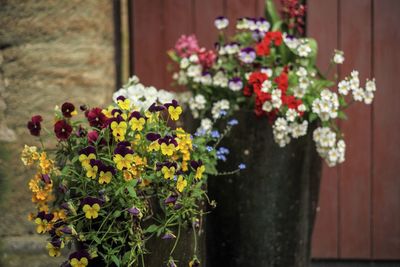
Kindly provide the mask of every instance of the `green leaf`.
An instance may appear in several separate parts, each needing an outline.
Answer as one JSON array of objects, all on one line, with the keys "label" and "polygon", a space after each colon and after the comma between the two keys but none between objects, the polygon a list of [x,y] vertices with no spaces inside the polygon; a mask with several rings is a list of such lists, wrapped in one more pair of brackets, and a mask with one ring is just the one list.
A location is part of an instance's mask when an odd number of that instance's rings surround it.
[{"label": "green leaf", "polygon": [[268,21],[270,21],[273,27],[275,26],[275,25],[280,19],[278,12],[273,1],[274,0],[265,0],[265,15]]},{"label": "green leaf", "polygon": [[174,61],[179,62],[180,60],[180,58],[176,55],[175,51],[171,50],[170,49],[167,53],[168,56]]},{"label": "green leaf", "polygon": [[318,51],[318,45],[315,39],[311,38],[307,38],[308,42],[309,47],[310,45],[311,50],[311,54],[309,58],[310,58],[310,64],[311,66],[315,66],[316,62],[317,55]]},{"label": "green leaf", "polygon": [[158,226],[154,224],[151,225],[143,231],[146,233],[152,233],[157,231],[158,230]]},{"label": "green leaf", "polygon": [[345,112],[343,111],[339,111],[338,114],[338,118],[343,120],[347,120],[348,118]]},{"label": "green leaf", "polygon": [[136,192],[134,188],[130,186],[128,186],[127,189],[129,193],[129,194],[132,198],[136,198],[137,196]]},{"label": "green leaf", "polygon": [[93,235],[92,238],[97,244],[101,244],[101,241],[97,236]]},{"label": "green leaf", "polygon": [[310,123],[317,119],[318,117],[318,115],[314,113],[310,113],[309,116],[309,121]]},{"label": "green leaf", "polygon": [[117,266],[118,267],[120,266],[120,262],[119,257],[118,259],[116,255],[112,255],[111,258],[112,260]]},{"label": "green leaf", "polygon": [[117,210],[115,212],[114,210],[113,216],[114,218],[118,218],[121,214],[121,211]]},{"label": "green leaf", "polygon": [[278,20],[272,27],[272,31],[279,31],[281,29],[283,22],[282,20]]}]

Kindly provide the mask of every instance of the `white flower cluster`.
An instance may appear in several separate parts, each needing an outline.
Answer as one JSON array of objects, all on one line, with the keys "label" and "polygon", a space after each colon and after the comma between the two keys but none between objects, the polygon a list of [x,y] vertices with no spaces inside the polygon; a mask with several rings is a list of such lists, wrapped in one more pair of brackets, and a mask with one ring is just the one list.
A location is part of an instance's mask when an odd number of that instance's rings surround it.
[{"label": "white flower cluster", "polygon": [[356,101],[364,101],[365,104],[371,104],[373,100],[376,89],[375,79],[366,81],[365,90],[360,87],[359,72],[354,70],[351,73],[350,77],[347,77],[343,80],[339,82],[338,87],[338,92],[343,95],[347,95],[351,90],[353,98]]},{"label": "white flower cluster", "polygon": [[293,122],[289,122],[283,118],[279,118],[274,122],[273,129],[274,140],[280,147],[284,147],[291,142],[291,137],[296,139],[302,136],[306,135],[308,127],[308,123],[305,119],[302,123]]},{"label": "white flower cluster", "polygon": [[198,118],[199,116],[199,111],[205,109],[207,101],[205,97],[203,95],[199,94],[191,98],[190,99],[188,103],[189,103],[189,108],[190,108],[194,118]]},{"label": "white flower cluster", "polygon": [[200,126],[198,130],[196,131],[201,131],[208,132],[212,129],[213,123],[210,118],[205,118],[201,120]]},{"label": "white flower cluster", "polygon": [[337,118],[338,114],[339,105],[338,96],[335,92],[333,92],[328,89],[323,89],[320,94],[320,98],[317,98],[313,101],[312,106],[312,111],[318,115],[322,121],[328,121],[329,119],[333,119]]},{"label": "white flower cluster", "polygon": [[230,108],[230,104],[228,100],[224,99],[218,101],[213,104],[211,112],[213,119],[217,119],[221,117],[222,116],[221,112],[226,111],[228,111]]},{"label": "white flower cluster", "polygon": [[335,52],[333,58],[333,62],[336,64],[343,64],[344,60],[345,60],[344,56],[344,52],[339,50],[335,50]]},{"label": "white flower cluster", "polygon": [[324,158],[329,166],[332,167],[336,165],[345,161],[345,152],[346,146],[345,142],[341,139],[337,141],[337,136],[335,132],[334,132],[328,127],[320,127],[313,131],[313,138],[316,144],[317,151],[322,158]]},{"label": "white flower cluster", "polygon": [[199,62],[199,57],[195,54],[194,54],[189,57],[185,57],[181,59],[180,64],[179,62],[180,71],[173,74],[173,79],[176,80],[179,85],[187,85],[188,81],[188,78],[190,78],[197,82],[202,83],[207,82],[207,77],[203,78],[202,76],[203,68]]},{"label": "white flower cluster", "polygon": [[129,80],[127,84],[122,88],[117,91],[113,94],[113,101],[117,102],[117,97],[122,96],[130,100],[133,106],[138,109],[148,109],[152,104],[156,102],[165,103],[171,102],[175,96],[174,94],[161,89],[159,90],[152,86],[146,87],[139,82],[139,78],[136,76],[132,76]]},{"label": "white flower cluster", "polygon": [[301,57],[309,57],[312,51],[312,50],[307,40],[308,39],[298,39],[294,37],[290,36],[288,36],[285,32],[283,35],[283,40],[287,47],[288,47]]},{"label": "white flower cluster", "polygon": [[237,54],[240,50],[240,47],[238,43],[229,43],[225,45],[220,47],[218,50],[218,54],[221,55],[233,55]]},{"label": "white flower cluster", "polygon": [[298,67],[300,68],[296,71],[296,75],[298,76],[299,85],[293,88],[293,92],[295,97],[298,98],[303,98],[307,91],[310,84],[310,82],[308,78],[308,71],[303,67]]},{"label": "white flower cluster", "polygon": [[228,87],[228,77],[222,71],[218,71],[214,76],[213,78],[213,82],[212,82],[214,86],[222,87],[224,88]]},{"label": "white flower cluster", "polygon": [[243,30],[258,31],[264,33],[268,32],[270,28],[270,23],[263,18],[258,19],[246,18],[242,18],[237,21],[236,28],[239,30]]}]

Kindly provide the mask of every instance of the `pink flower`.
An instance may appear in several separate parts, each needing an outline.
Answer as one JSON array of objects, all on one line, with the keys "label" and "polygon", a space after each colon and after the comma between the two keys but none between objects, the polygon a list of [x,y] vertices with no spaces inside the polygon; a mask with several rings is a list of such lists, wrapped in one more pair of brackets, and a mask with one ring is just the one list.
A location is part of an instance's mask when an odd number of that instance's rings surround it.
[{"label": "pink flower", "polygon": [[214,63],[216,59],[216,54],[211,50],[206,51],[203,47],[199,52],[198,54],[199,60],[204,69],[209,69]]},{"label": "pink flower", "polygon": [[88,133],[88,137],[87,135],[89,143],[94,144],[97,140],[99,136],[98,132],[96,131],[91,131]]},{"label": "pink flower", "polygon": [[187,35],[182,35],[177,41],[175,45],[175,50],[180,57],[187,57],[193,54],[198,52],[199,50],[198,42],[196,36],[192,34],[192,35],[185,36]]}]

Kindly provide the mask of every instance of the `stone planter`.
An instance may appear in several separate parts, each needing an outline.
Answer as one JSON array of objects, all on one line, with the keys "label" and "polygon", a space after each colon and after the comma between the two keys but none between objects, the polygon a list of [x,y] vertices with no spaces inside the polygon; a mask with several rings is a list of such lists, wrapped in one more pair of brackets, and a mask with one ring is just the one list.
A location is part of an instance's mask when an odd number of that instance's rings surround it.
[{"label": "stone planter", "polygon": [[237,175],[209,177],[209,197],[216,200],[218,206],[207,216],[207,266],[254,267],[266,266],[287,267],[301,267],[309,266],[311,238],[314,222],[319,190],[321,161],[316,151],[312,138],[312,130],[305,136],[292,142],[284,148],[280,148],[273,140],[272,127],[265,118],[259,119],[251,112],[240,112],[235,116],[239,121],[239,125],[235,126],[230,135],[224,140],[224,144],[231,150],[228,163],[220,169],[232,170],[236,168],[239,162],[245,162],[248,168]]}]

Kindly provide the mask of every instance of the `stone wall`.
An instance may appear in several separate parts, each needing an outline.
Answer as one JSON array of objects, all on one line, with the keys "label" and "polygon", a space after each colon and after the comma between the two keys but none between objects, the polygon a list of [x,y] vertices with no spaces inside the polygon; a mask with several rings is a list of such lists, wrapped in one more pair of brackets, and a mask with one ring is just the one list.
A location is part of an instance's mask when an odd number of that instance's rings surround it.
[{"label": "stone wall", "polygon": [[115,84],[113,33],[113,13],[111,0],[38,0],[0,0],[0,209],[0,235],[1,239],[0,266],[58,266],[46,255],[45,244],[41,238],[36,236],[32,223],[27,221],[27,215],[33,208],[27,188],[27,181],[33,173],[24,167],[19,159],[20,150],[25,143],[31,144],[35,141],[28,133],[25,126],[32,115],[41,114],[45,120],[44,125],[51,130],[52,124],[52,111],[56,105],[60,105],[67,100],[77,104],[102,105],[110,101]]}]

